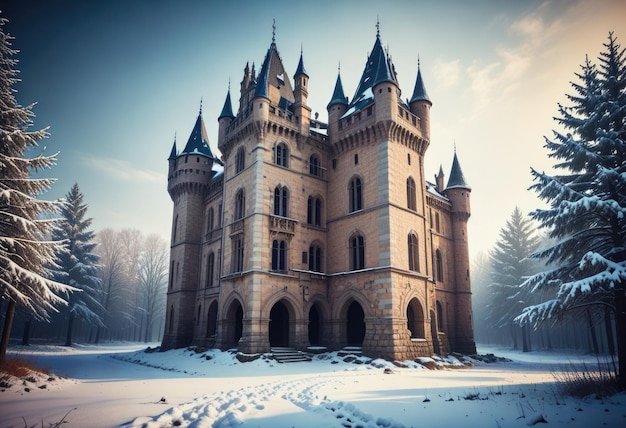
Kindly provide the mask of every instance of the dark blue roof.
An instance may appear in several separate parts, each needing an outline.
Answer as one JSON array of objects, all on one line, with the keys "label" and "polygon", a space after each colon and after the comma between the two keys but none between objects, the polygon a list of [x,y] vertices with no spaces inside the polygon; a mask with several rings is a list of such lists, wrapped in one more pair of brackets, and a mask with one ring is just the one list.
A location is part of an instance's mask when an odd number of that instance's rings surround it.
[{"label": "dark blue roof", "polygon": [[304,74],[304,75],[308,76],[304,67],[303,60],[303,55],[301,51],[299,62],[294,76],[296,76],[300,74]]},{"label": "dark blue roof", "polygon": [[269,92],[268,88],[269,74],[270,62],[273,48],[274,50],[276,45],[272,43],[267,53],[258,76],[256,81],[256,85],[254,97],[260,97],[269,98]]},{"label": "dark blue roof", "polygon": [[214,159],[214,157],[209,146],[209,142],[201,114],[199,114],[189,139],[184,149],[179,155],[190,154],[200,154]]},{"label": "dark blue roof", "polygon": [[170,155],[168,158],[168,160],[176,159],[177,155],[176,141],[174,141],[171,151]]},{"label": "dark blue roof", "polygon": [[471,190],[471,188],[467,183],[460,166],[456,152],[455,151],[451,170],[450,175],[446,189],[457,188],[462,188],[466,189]]},{"label": "dark blue roof", "polygon": [[413,94],[410,102],[425,100],[431,102],[431,101],[426,91],[421,74],[419,63],[418,64],[418,71],[415,85]]},{"label": "dark blue roof", "polygon": [[371,89],[378,84],[387,81],[397,84],[397,83],[391,62],[387,57],[382,46],[381,40],[379,35],[377,35],[375,43],[371,53],[368,58],[364,71],[351,103],[349,107],[352,107],[368,98],[372,98]]},{"label": "dark blue roof", "polygon": [[218,116],[218,120],[222,118],[234,118],[230,93],[230,89],[227,93],[226,99],[221,113],[219,117]]},{"label": "dark blue roof", "polygon": [[331,99],[326,108],[329,108],[335,104],[340,104],[347,105],[349,104],[346,96],[345,96],[341,79],[340,74],[338,74],[333,94]]}]

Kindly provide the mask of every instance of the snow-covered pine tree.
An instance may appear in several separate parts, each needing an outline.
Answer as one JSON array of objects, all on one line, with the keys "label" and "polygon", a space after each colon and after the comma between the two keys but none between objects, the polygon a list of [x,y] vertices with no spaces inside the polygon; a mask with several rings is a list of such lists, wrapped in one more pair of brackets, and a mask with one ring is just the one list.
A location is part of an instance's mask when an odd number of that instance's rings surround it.
[{"label": "snow-covered pine tree", "polygon": [[101,313],[102,307],[97,297],[100,281],[99,274],[98,257],[93,251],[96,245],[94,241],[95,233],[89,229],[93,219],[85,217],[88,205],[83,202],[84,196],[76,182],[67,194],[64,205],[61,210],[62,221],[53,233],[53,239],[66,242],[66,250],[59,253],[56,257],[57,268],[52,269],[54,279],[62,283],[67,284],[82,291],[78,293],[72,293],[66,296],[68,302],[67,315],[68,322],[65,346],[71,346],[73,342],[74,320],[83,320],[94,326],[102,326]]},{"label": "snow-covered pine tree", "polygon": [[72,287],[50,280],[47,266],[53,265],[55,253],[61,250],[63,244],[48,239],[58,219],[53,218],[58,212],[61,202],[40,200],[38,196],[49,189],[54,180],[31,176],[36,172],[52,167],[56,162],[56,155],[49,156],[39,155],[32,158],[27,158],[27,151],[36,147],[38,141],[47,136],[47,130],[28,131],[33,119],[32,105],[21,107],[15,99],[13,86],[17,81],[15,51],[11,47],[12,37],[3,31],[7,20],[0,16],[0,298],[8,303],[0,344],[0,368],[4,362],[14,315],[17,305],[38,319],[47,320],[50,312],[66,302],[60,295],[73,291]]},{"label": "snow-covered pine tree", "polygon": [[536,325],[546,320],[558,319],[564,312],[574,308],[599,306],[613,308],[615,319],[619,365],[618,379],[622,387],[626,387],[626,306],[623,301],[626,283],[626,68],[624,52],[611,32],[595,66],[587,58],[577,75],[581,82],[571,84],[577,94],[568,96],[571,106],[558,105],[560,117],[554,118],[568,133],[554,132],[554,139],[545,138],[545,146],[549,151],[549,157],[556,159],[555,169],[560,173],[551,175],[530,169],[536,182],[531,188],[537,191],[541,199],[549,202],[549,208],[536,210],[531,214],[556,242],[553,246],[536,253],[536,257],[546,260],[553,268],[532,277],[524,283],[533,291],[548,287],[558,289],[556,298],[524,309],[516,321]]},{"label": "snow-covered pine tree", "polygon": [[[500,229],[499,237],[490,254],[490,261],[491,267],[489,289],[491,293],[490,300],[487,307],[487,317],[495,327],[509,329],[515,347],[517,347],[517,327],[513,320],[529,302],[529,294],[520,286],[526,278],[538,272],[539,268],[537,261],[528,258],[537,248],[539,241],[532,223],[522,212],[519,207],[515,207],[509,219],[504,227]],[[523,352],[531,351],[530,336],[525,326],[522,326],[522,332]]]}]

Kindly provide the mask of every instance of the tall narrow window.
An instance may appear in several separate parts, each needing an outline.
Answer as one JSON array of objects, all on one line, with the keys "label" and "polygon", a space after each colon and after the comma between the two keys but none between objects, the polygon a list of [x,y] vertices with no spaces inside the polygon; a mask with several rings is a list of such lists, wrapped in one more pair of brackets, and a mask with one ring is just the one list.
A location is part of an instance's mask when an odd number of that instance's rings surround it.
[{"label": "tall narrow window", "polygon": [[208,255],[207,262],[207,279],[206,281],[207,287],[212,287],[214,283],[215,258],[215,256],[213,252],[212,252]]},{"label": "tall narrow window", "polygon": [[239,149],[236,154],[235,161],[235,167],[236,173],[242,172],[245,167],[245,153],[244,148],[239,148]]},{"label": "tall narrow window", "polygon": [[271,270],[277,272],[286,272],[286,245],[285,241],[274,240],[272,244],[272,263]]},{"label": "tall narrow window", "polygon": [[244,217],[245,209],[245,194],[242,188],[236,193],[235,202],[235,207],[234,220],[238,220],[243,218]]},{"label": "tall narrow window", "polygon": [[208,212],[207,219],[207,232],[209,232],[213,230],[214,228],[214,211],[213,207],[211,207]]},{"label": "tall narrow window", "polygon": [[353,236],[350,240],[350,270],[354,270],[363,269],[365,266],[365,255],[364,240],[363,236],[358,234]]},{"label": "tall narrow window", "polygon": [[436,257],[435,263],[436,265],[436,272],[437,276],[436,280],[440,282],[444,281],[443,274],[443,263],[441,251],[437,248],[435,257]]},{"label": "tall narrow window", "polygon": [[309,196],[307,203],[307,224],[319,227],[321,226],[321,216],[322,202],[320,198]]},{"label": "tall narrow window", "polygon": [[289,190],[285,187],[277,186],[274,191],[274,214],[279,216],[288,217],[288,210]]},{"label": "tall narrow window", "polygon": [[414,271],[419,271],[419,258],[418,237],[414,233],[408,234],[408,250],[409,270]]},{"label": "tall narrow window", "polygon": [[407,196],[407,207],[411,210],[416,211],[416,188],[414,179],[410,176],[407,180],[406,184]]},{"label": "tall narrow window", "polygon": [[234,240],[233,244],[232,269],[233,272],[239,272],[243,271],[243,265],[244,247],[243,238],[239,238]]},{"label": "tall narrow window", "polygon": [[286,144],[282,143],[279,143],[275,148],[275,164],[284,167],[288,167],[288,150]]},{"label": "tall narrow window", "polygon": [[318,244],[314,244],[309,247],[309,253],[308,257],[309,265],[309,271],[322,272],[322,253],[321,248]]},{"label": "tall narrow window", "polygon": [[435,215],[435,227],[437,232],[440,232],[440,217],[438,212],[436,212]]},{"label": "tall narrow window", "polygon": [[316,155],[312,155],[309,160],[309,164],[310,174],[316,176],[321,176],[321,170],[319,157]]},{"label": "tall narrow window", "polygon": [[362,200],[362,183],[360,177],[355,177],[350,181],[349,188],[349,204],[350,212],[361,210],[363,205]]}]

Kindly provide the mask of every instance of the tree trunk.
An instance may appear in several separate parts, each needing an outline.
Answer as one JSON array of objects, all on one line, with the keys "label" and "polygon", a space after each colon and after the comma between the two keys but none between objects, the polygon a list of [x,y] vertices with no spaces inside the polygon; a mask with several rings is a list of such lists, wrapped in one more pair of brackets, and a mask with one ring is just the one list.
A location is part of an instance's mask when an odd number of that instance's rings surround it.
[{"label": "tree trunk", "polygon": [[16,303],[12,300],[10,300],[7,307],[6,312],[2,334],[0,341],[0,368],[2,367],[5,361],[9,342],[10,334],[15,313]]},{"label": "tree trunk", "polygon": [[523,352],[531,352],[530,337],[528,330],[528,326],[529,325],[525,324],[522,327],[522,334],[523,348]]},{"label": "tree trunk", "polygon": [[615,303],[616,311],[615,320],[617,343],[618,367],[618,376],[617,378],[619,386],[624,390],[626,389],[626,297],[625,295],[624,284],[620,284],[620,286],[615,289]]},{"label": "tree trunk", "polygon": [[510,327],[510,331],[513,342],[513,349],[517,350],[518,348],[517,337],[516,330],[517,330],[515,325],[511,320]]},{"label": "tree trunk", "polygon": [[63,346],[72,346],[72,344],[73,340],[72,340],[74,324],[74,319],[75,317],[73,313],[70,313],[69,316],[67,331],[65,345]]},{"label": "tree trunk", "polygon": [[589,309],[586,310],[587,316],[587,320],[590,333],[593,347],[594,352],[597,356],[600,352],[597,338],[596,331],[594,327],[591,314]]},{"label": "tree trunk", "polygon": [[23,334],[22,337],[22,346],[29,346],[29,341],[31,324],[31,320],[30,319],[25,321]]},{"label": "tree trunk", "polygon": [[604,314],[604,320],[606,336],[607,343],[608,349],[609,354],[613,356],[615,355],[615,339],[613,331],[613,325],[611,317],[611,312],[609,308],[606,308]]}]

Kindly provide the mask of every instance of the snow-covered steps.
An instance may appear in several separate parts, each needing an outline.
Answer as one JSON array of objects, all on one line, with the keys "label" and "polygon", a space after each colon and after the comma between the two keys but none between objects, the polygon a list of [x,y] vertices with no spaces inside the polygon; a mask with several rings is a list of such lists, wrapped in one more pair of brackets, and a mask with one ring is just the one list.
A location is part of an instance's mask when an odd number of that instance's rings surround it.
[{"label": "snow-covered steps", "polygon": [[302,352],[294,348],[282,347],[273,347],[270,349],[276,361],[280,363],[295,362],[308,362],[313,360],[309,356]]},{"label": "snow-covered steps", "polygon": [[358,356],[362,355],[362,347],[358,346],[347,346],[338,351],[338,356],[343,357],[343,356],[352,355]]}]

